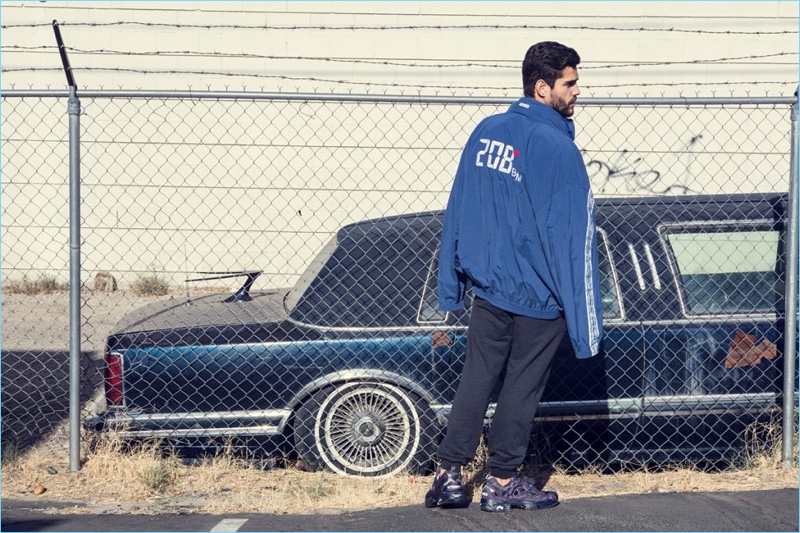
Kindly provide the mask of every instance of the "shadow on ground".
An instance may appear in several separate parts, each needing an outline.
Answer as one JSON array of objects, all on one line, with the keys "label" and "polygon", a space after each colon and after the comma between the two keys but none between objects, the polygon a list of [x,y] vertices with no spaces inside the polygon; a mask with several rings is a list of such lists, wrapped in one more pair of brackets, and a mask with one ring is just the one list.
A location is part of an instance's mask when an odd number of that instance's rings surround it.
[{"label": "shadow on ground", "polygon": [[[2,384],[2,399],[0,406],[2,413],[2,441],[4,452],[7,446],[20,453],[46,439],[69,418],[70,389],[69,378],[70,370],[69,353],[64,351],[2,351],[0,362],[0,380]],[[94,352],[82,352],[80,360],[80,400],[82,406],[90,399],[103,381],[102,362]]]}]

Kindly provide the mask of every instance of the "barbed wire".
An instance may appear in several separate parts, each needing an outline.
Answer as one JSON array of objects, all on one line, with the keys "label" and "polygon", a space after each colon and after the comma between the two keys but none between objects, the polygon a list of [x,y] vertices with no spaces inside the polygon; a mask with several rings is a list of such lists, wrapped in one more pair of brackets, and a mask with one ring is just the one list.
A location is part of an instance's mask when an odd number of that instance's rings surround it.
[{"label": "barbed wire", "polygon": [[[306,31],[388,31],[401,30],[405,31],[422,30],[501,30],[505,31],[518,29],[527,30],[613,31],[620,32],[639,32],[684,33],[703,35],[759,36],[766,35],[794,35],[800,33],[798,30],[752,31],[693,29],[672,27],[668,28],[636,27],[628,28],[612,26],[513,24],[465,24],[375,25],[299,25],[231,24],[198,24],[126,21],[98,22],[64,22],[58,23],[64,27],[94,27],[135,26],[180,29],[233,30]],[[16,24],[4,24],[0,27],[4,30],[22,28],[50,27],[52,23],[18,23]]]},{"label": "barbed wire", "polygon": [[745,60],[765,59],[768,58],[800,55],[798,52],[780,52],[771,54],[756,55],[702,59],[696,59],[680,61],[644,61],[628,62],[624,61],[611,63],[606,65],[585,65],[581,64],[580,70],[601,69],[607,69],[629,67],[656,66],[689,65],[696,64],[702,64],[725,63],[726,65],[739,64],[751,65],[755,64],[760,65],[793,65],[793,62],[745,62]]},{"label": "barbed wire", "polygon": [[[384,66],[398,66],[414,68],[470,68],[475,67],[486,68],[519,69],[519,61],[508,59],[469,60],[434,58],[374,58],[302,56],[280,56],[250,53],[204,52],[187,50],[131,51],[104,49],[86,49],[75,47],[64,47],[69,51],[81,54],[90,54],[120,56],[153,57],[200,57],[242,59],[312,61],[331,63],[362,64]],[[621,68],[723,63],[729,64],[754,64],[751,60],[790,56],[798,56],[799,52],[788,52],[787,51],[768,54],[675,61],[623,61],[597,65],[581,64],[581,70]],[[0,48],[3,51],[55,51],[57,47],[50,45],[30,46],[8,45]],[[758,62],[759,65],[788,65],[794,63],[780,62]],[[734,63],[741,60],[744,63]]]},{"label": "barbed wire", "polygon": [[[501,17],[505,19],[522,18],[552,19],[601,18],[626,19],[634,19],[641,20],[641,15],[627,15],[623,14],[607,15],[581,15],[572,13],[568,15],[535,13],[535,15],[515,12],[493,15],[485,13],[407,12],[392,11],[388,12],[333,11],[322,12],[318,10],[287,9],[295,6],[288,4],[285,9],[261,9],[257,10],[239,9],[234,12],[238,15],[256,14],[291,15],[322,15],[386,17],[412,17],[416,19],[427,17],[468,18],[478,18],[485,19],[489,16]],[[86,6],[67,4],[58,8],[63,10],[120,11],[154,13],[162,14],[166,12],[205,14],[231,14],[229,9],[211,9],[191,7],[171,8],[166,5],[155,7],[143,7],[132,3],[125,5],[116,5],[109,7],[101,4]],[[781,17],[766,15],[758,16],[727,14],[717,14],[711,15],[692,15],[688,14],[672,15],[661,15],[653,14],[647,15],[648,19],[692,20],[739,20],[744,19],[751,20],[760,18],[773,20]],[[20,5],[6,5],[5,9],[25,7]]]},{"label": "barbed wire", "polygon": [[[373,87],[382,87],[424,89],[451,89],[513,91],[519,90],[519,86],[495,86],[418,84],[388,83],[321,78],[317,77],[298,77],[281,75],[250,73],[237,73],[218,71],[196,70],[160,70],[138,69],[118,67],[86,67],[78,68],[72,67],[75,72],[113,72],[123,74],[186,75],[268,79],[298,82],[310,82]],[[799,81],[774,81],[752,80],[754,81],[682,82],[649,82],[602,84],[582,84],[582,88],[589,90],[615,88],[638,87],[683,87],[688,86],[781,85],[796,85]],[[53,67],[2,67],[2,73],[23,72],[63,72],[63,68]]]}]

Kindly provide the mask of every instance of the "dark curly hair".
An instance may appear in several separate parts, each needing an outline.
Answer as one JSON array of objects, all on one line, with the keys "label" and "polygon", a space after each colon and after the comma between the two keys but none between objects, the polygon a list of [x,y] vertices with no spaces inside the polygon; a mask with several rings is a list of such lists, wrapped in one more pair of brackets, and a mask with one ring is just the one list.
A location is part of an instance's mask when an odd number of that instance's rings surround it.
[{"label": "dark curly hair", "polygon": [[576,68],[580,61],[580,57],[574,49],[553,41],[544,41],[531,46],[528,50],[523,61],[522,70],[524,96],[532,97],[536,81],[542,79],[552,88],[566,67]]}]

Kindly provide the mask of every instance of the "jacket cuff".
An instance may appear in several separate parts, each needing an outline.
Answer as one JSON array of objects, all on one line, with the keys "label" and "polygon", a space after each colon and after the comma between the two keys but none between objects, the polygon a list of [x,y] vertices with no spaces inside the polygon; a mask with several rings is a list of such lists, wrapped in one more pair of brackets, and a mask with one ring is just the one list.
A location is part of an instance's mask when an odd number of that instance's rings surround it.
[{"label": "jacket cuff", "polygon": [[439,307],[440,310],[446,312],[452,312],[461,310],[465,307],[463,301],[458,303],[451,303],[445,304],[440,302]]},{"label": "jacket cuff", "polygon": [[587,348],[580,350],[575,352],[576,357],[579,359],[587,359],[593,357],[598,354],[591,353],[591,349]]}]

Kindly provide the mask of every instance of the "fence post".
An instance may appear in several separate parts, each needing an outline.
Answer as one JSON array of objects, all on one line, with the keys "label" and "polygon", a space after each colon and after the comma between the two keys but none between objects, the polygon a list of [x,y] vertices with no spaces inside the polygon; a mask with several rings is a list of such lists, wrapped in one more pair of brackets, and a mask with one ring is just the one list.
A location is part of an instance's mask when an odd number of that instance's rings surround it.
[{"label": "fence post", "polygon": [[798,322],[798,269],[800,261],[798,257],[798,232],[800,221],[798,214],[799,199],[797,130],[798,126],[798,90],[795,94],[796,99],[791,108],[791,152],[787,241],[787,253],[785,311],[784,360],[782,450],[781,459],[784,467],[791,468],[793,461],[792,453],[795,406],[795,376],[797,351],[796,347]]},{"label": "fence post", "polygon": [[69,333],[69,472],[77,472],[80,468],[80,386],[81,326],[81,279],[80,272],[81,266],[80,243],[80,115],[81,109],[75,82],[57,21],[53,20],[53,26],[59,51],[69,87],[68,111],[69,117],[69,166],[70,254],[70,276],[69,287],[70,295],[69,314],[70,320]]},{"label": "fence post", "polygon": [[81,290],[80,219],[80,102],[77,96],[75,86],[71,86],[68,104],[69,122],[70,156],[70,311],[70,359],[69,456],[69,472],[77,472],[80,468],[80,379],[81,333]]}]

